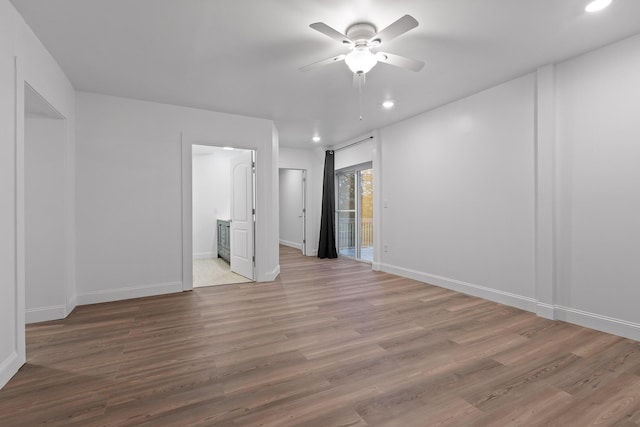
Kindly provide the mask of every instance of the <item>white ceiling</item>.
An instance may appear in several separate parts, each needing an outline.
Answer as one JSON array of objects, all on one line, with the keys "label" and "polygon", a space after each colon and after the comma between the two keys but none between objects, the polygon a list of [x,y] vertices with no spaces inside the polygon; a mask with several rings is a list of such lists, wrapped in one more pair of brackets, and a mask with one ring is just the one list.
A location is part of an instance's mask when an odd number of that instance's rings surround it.
[{"label": "white ceiling", "polygon": [[[311,135],[319,133],[325,145],[332,145],[532,71],[539,66],[571,57],[640,32],[640,0],[615,0],[609,8],[598,14],[584,13],[585,0],[179,0],[11,0],[78,89],[80,90],[272,119],[279,129],[281,146],[311,147]],[[342,32],[354,22],[370,22],[382,29],[406,13],[415,17],[421,25],[384,46],[384,50],[426,61],[426,66],[419,74],[379,63],[368,75],[363,95],[364,120],[359,120],[357,91],[352,88],[352,75],[342,62],[304,73],[298,67],[345,52],[337,42],[308,27],[319,20]],[[388,97],[397,101],[397,107],[385,112],[379,104]]]}]

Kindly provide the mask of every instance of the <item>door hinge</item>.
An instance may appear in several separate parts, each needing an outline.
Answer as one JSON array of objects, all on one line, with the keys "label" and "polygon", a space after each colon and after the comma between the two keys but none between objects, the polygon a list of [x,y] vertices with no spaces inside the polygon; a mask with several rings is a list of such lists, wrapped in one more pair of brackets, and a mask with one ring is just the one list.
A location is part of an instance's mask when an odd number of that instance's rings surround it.
[{"label": "door hinge", "polygon": [[303,239],[302,243],[305,244],[306,244],[306,240]]},{"label": "door hinge", "polygon": [[255,215],[256,213],[256,211],[254,207],[252,210],[252,214]]},{"label": "door hinge", "polygon": [[252,258],[252,260],[255,264],[255,254]]}]

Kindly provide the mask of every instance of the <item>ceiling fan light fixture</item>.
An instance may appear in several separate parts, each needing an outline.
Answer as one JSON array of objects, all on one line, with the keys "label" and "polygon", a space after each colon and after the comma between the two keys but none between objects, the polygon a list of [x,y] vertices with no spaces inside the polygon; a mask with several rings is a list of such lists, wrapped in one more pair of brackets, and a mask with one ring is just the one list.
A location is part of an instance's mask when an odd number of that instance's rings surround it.
[{"label": "ceiling fan light fixture", "polygon": [[375,55],[366,47],[357,47],[345,57],[345,61],[347,65],[352,72],[356,74],[365,74],[371,70],[377,63],[377,59]]},{"label": "ceiling fan light fixture", "polygon": [[611,4],[612,0],[593,0],[595,1],[591,1],[585,8],[585,11],[592,13],[597,12],[602,10]]}]

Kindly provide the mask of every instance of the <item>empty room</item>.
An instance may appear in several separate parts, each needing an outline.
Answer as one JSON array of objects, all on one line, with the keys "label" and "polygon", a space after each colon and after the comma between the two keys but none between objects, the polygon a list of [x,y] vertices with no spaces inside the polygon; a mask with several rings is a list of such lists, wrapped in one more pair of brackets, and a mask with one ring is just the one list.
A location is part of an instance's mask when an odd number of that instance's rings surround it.
[{"label": "empty room", "polygon": [[337,1],[303,0],[0,0],[0,426],[167,426],[640,426],[640,132],[640,2],[633,0],[357,0]]}]

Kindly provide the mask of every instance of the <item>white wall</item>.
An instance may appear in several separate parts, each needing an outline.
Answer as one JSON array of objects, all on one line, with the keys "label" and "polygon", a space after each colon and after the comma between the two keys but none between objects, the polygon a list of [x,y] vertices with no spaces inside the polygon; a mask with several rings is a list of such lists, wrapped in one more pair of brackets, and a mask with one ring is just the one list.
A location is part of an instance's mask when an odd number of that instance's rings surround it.
[{"label": "white wall", "polygon": [[0,386],[4,385],[25,361],[24,331],[25,264],[24,193],[24,87],[25,81],[65,117],[65,159],[66,167],[64,194],[67,231],[67,257],[65,266],[69,290],[66,311],[70,311],[74,304],[74,280],[72,267],[74,263],[73,214],[74,197],[72,184],[74,179],[73,157],[74,95],[73,87],[55,61],[42,45],[8,0],[0,0],[0,237],[0,327]]},{"label": "white wall", "polygon": [[317,256],[321,215],[320,215],[322,195],[322,187],[324,163],[324,150],[319,147],[314,147],[307,149],[302,149],[287,147],[280,147],[279,158],[279,167],[285,169],[299,169],[307,171],[306,200],[307,217],[306,218],[306,231],[307,241],[306,248],[308,256]]},{"label": "white wall", "polygon": [[280,202],[279,207],[280,239],[280,243],[295,248],[302,249],[303,231],[303,220],[302,216],[303,202],[303,171],[295,169],[280,169],[279,174],[279,186]]},{"label": "white wall", "polygon": [[193,258],[217,258],[217,219],[230,219],[230,159],[232,151],[226,151],[221,148],[213,148],[214,152],[207,154],[194,154],[192,158],[193,218]]},{"label": "white wall", "polygon": [[556,69],[557,106],[556,110],[559,183],[558,229],[559,263],[557,295],[557,310],[561,318],[567,319],[606,330],[640,339],[640,287],[638,283],[640,275],[640,121],[640,35],[559,64]]},{"label": "white wall", "polygon": [[66,276],[66,240],[64,195],[65,181],[65,124],[63,120],[43,117],[25,117],[25,241],[26,261],[25,291],[26,323],[65,318],[66,284],[69,280]]},{"label": "white wall", "polygon": [[[359,142],[354,145],[348,147],[349,143],[343,145],[347,148],[340,149],[336,149],[334,153],[334,169],[337,170],[373,161],[374,147],[374,139],[368,139],[365,141]],[[357,138],[356,142],[363,139],[364,138]]]},{"label": "white wall", "polygon": [[640,340],[640,291],[636,283],[640,273],[640,219],[640,180],[637,173],[640,160],[640,123],[636,118],[640,107],[640,35],[555,65],[548,65],[530,74],[380,130],[383,180],[382,241],[389,246],[382,259],[383,270],[534,311],[544,317],[555,318]]},{"label": "white wall", "polygon": [[382,239],[389,251],[382,254],[382,269],[392,272],[528,308],[534,295],[534,244],[534,76],[528,75],[381,130],[383,169],[382,179],[383,199],[387,207],[383,209]]},{"label": "white wall", "polygon": [[16,186],[16,149],[15,132],[16,108],[14,99],[16,94],[14,57],[17,53],[17,40],[16,27],[19,21],[17,14],[7,0],[0,3],[0,197],[0,235],[4,236],[0,241],[0,386],[5,384],[23,362],[18,354],[17,333],[18,326],[16,320],[18,308],[16,302],[18,291],[16,264],[16,209],[17,201],[15,196]]},{"label": "white wall", "polygon": [[[277,146],[271,121],[122,98],[78,92],[77,97],[77,237],[78,256],[77,263],[78,296],[80,304],[180,291],[191,286],[183,283],[183,276],[191,271],[192,229],[183,230],[183,217],[191,219],[191,144],[257,148],[257,193],[258,227],[256,239],[256,264],[258,281],[272,280],[278,272],[277,165],[273,163],[274,144],[277,157]],[[189,207],[188,214],[183,214],[183,195]]]}]

